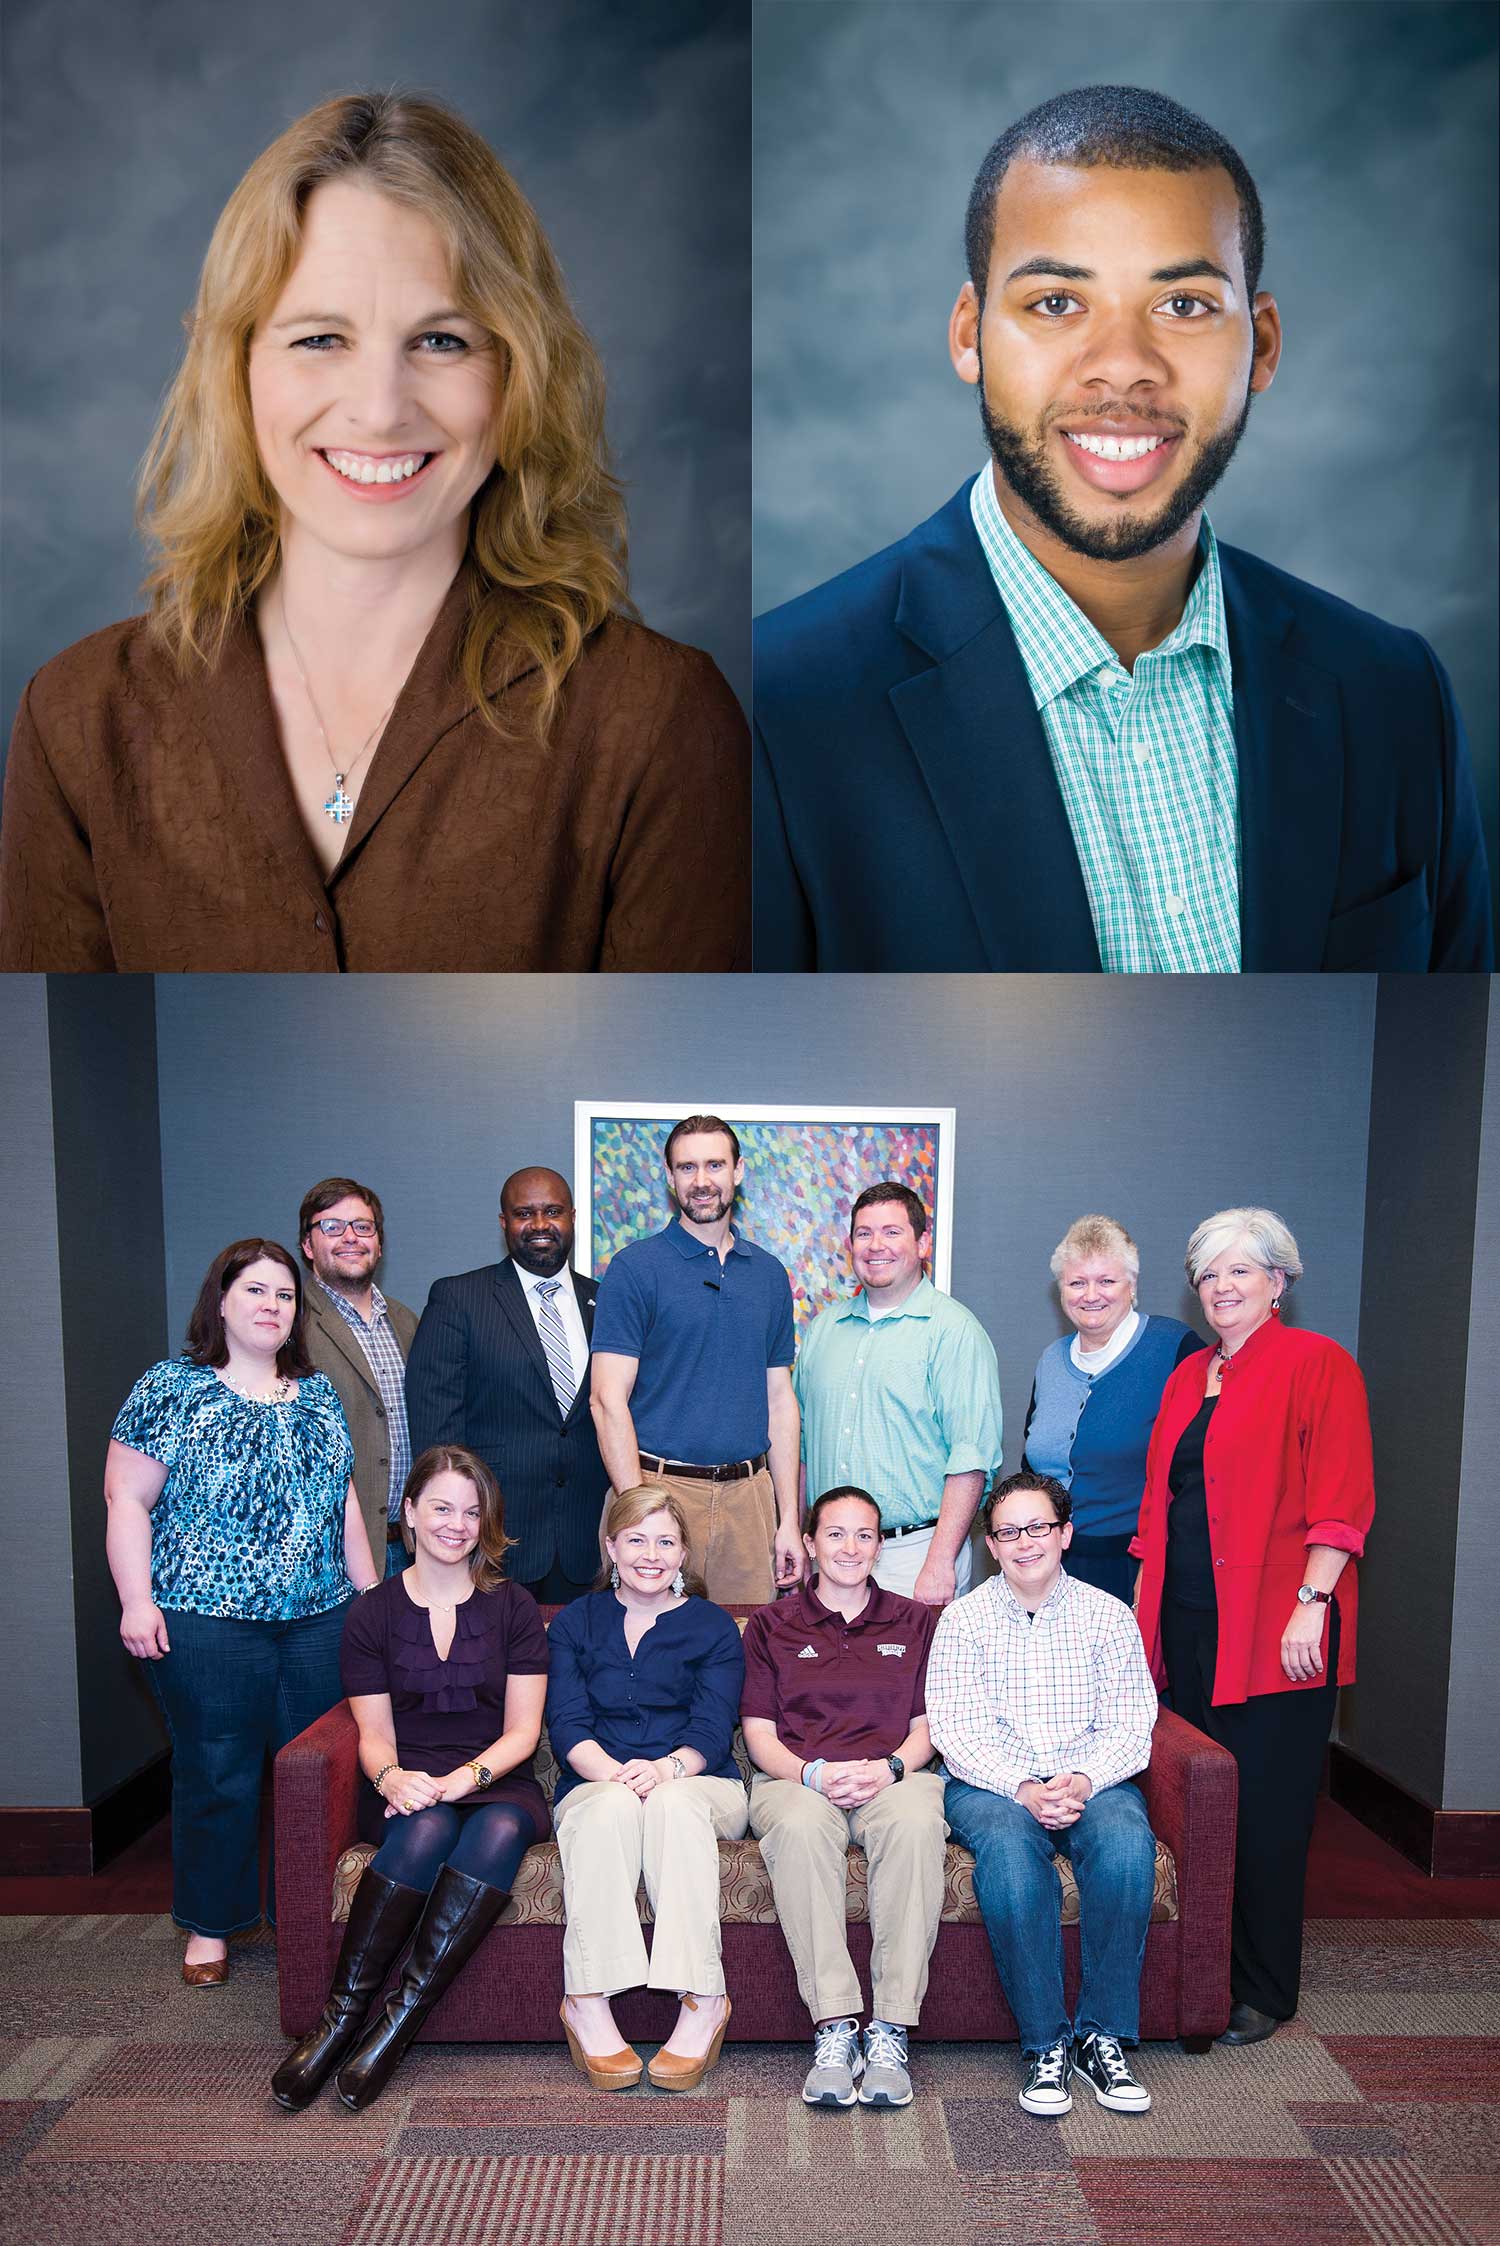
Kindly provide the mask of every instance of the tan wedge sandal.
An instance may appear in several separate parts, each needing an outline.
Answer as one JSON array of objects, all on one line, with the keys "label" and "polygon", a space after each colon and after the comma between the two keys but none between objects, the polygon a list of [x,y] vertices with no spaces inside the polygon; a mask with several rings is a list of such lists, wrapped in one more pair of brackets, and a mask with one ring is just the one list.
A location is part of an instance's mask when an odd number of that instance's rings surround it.
[{"label": "tan wedge sandal", "polygon": [[[683,2057],[664,2048],[650,2061],[647,2071],[650,2080],[656,2088],[677,2092],[694,2090],[718,2061],[732,2005],[726,1994],[723,2016],[706,2053],[700,2058]],[[696,2011],[697,2006],[692,1995],[684,1992],[680,2001],[689,2009]]]},{"label": "tan wedge sandal", "polygon": [[623,2045],[616,2051],[602,2055],[588,2054],[580,2044],[570,2023],[567,2010],[568,2000],[565,1995],[560,2012],[573,2064],[582,2073],[586,2075],[592,2087],[606,2092],[634,2088],[641,2079],[643,2064],[637,2052],[631,2046]]}]

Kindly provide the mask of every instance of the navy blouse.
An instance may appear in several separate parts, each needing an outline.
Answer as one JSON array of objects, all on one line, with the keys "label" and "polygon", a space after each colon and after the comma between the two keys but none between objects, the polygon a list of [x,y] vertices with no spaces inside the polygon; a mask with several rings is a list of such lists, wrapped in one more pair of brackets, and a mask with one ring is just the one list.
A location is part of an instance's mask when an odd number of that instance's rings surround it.
[{"label": "navy blouse", "polygon": [[731,1748],[744,1675],[744,1659],[738,1625],[720,1608],[696,1596],[659,1616],[630,1657],[625,1636],[626,1610],[614,1592],[606,1588],[563,1606],[547,1630],[550,1671],[546,1710],[548,1735],[559,1766],[555,1802],[582,1781],[566,1759],[581,1742],[591,1738],[617,1760],[658,1759],[680,1747],[690,1747],[704,1756],[704,1775],[739,1779]]},{"label": "navy blouse", "polygon": [[346,1499],[355,1457],[339,1396],[325,1374],[303,1376],[295,1399],[282,1403],[245,1399],[219,1378],[213,1368],[177,1359],[158,1362],[137,1381],[115,1420],[111,1438],[156,1460],[169,1470],[152,1513],[152,1598],[162,1608],[251,1621],[299,1619],[328,1611],[354,1595],[343,1559]]}]

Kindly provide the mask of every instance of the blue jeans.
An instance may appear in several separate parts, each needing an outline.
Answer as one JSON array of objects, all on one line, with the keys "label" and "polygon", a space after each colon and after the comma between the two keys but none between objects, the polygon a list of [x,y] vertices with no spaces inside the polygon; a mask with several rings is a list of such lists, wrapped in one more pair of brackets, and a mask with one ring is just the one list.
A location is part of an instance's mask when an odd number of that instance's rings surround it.
[{"label": "blue jeans", "polygon": [[1065,2005],[1060,1890],[1052,1856],[1058,1851],[1070,1857],[1080,1893],[1082,1977],[1075,2031],[1082,2037],[1095,2030],[1133,2043],[1139,2032],[1139,1982],[1154,1887],[1155,1843],[1138,1788],[1126,1782],[1091,1797],[1074,1826],[1055,1831],[1045,1829],[1014,1799],[949,1778],[943,1808],[953,1838],[972,1851],[976,1893],[1000,1981],[1027,2052],[1041,2052],[1068,2038],[1070,2026]]},{"label": "blue jeans", "polygon": [[[339,1654],[346,1606],[342,1604],[319,1615],[287,1621],[250,1621],[165,1609],[169,1654],[143,1664],[162,1710],[172,1743],[173,1917],[190,1932],[219,1938],[255,1925],[261,1917],[259,1834],[264,1761],[342,1699]],[[274,1843],[268,1885],[274,1924]]]},{"label": "blue jeans", "polygon": [[412,1560],[412,1555],[408,1553],[403,1544],[388,1541],[386,1548],[385,1575],[386,1580],[410,1567]]}]

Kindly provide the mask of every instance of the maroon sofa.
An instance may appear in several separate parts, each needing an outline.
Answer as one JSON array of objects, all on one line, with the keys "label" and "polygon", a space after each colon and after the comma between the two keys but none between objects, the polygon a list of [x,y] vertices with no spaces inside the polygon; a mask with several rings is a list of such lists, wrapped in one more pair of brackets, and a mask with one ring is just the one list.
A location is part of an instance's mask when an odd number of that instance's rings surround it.
[{"label": "maroon sofa", "polygon": [[[1157,1719],[1150,1767],[1139,1779],[1159,1846],[1157,1905],[1148,1934],[1142,1982],[1142,2037],[1181,2038],[1190,2050],[1203,2050],[1227,2022],[1231,1898],[1236,1810],[1235,1766],[1229,1754],[1165,1709]],[[281,1750],[274,1765],[281,2026],[290,2037],[306,2033],[323,2007],[347,1914],[348,1898],[368,1850],[357,1850],[357,1731],[342,1703]],[[434,2041],[561,2042],[562,1895],[554,1845],[529,1851],[512,1904],[420,2032]],[[810,2030],[754,1839],[720,1845],[725,1973],[733,2004],[729,2040],[802,2041]],[[972,1899],[972,1858],[949,1843],[948,1890],[918,2036],[931,2040],[1015,2040],[1016,2033]],[[675,1998],[642,1990],[616,2000],[616,2018],[628,2039],[663,2041],[677,2016]],[[850,1950],[868,1993],[870,1930],[863,1913],[863,1857],[851,1850]],[[1076,1999],[1080,1963],[1075,1892],[1061,1863],[1068,2000]],[[546,1787],[554,1770],[544,1737],[537,1771]]]}]

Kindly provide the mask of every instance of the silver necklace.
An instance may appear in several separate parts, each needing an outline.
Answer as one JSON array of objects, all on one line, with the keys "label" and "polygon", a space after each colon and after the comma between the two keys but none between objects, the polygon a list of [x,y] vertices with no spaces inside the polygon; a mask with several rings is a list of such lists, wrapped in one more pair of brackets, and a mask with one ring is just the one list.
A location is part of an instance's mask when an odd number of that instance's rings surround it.
[{"label": "silver necklace", "polygon": [[219,1378],[237,1394],[246,1400],[275,1404],[286,1402],[290,1398],[292,1382],[289,1376],[282,1375],[277,1378],[268,1394],[257,1394],[244,1387],[221,1372]]},{"label": "silver necklace", "polygon": [[301,656],[291,631],[285,608],[284,585],[279,583],[277,589],[283,628],[298,668],[334,777],[334,791],[322,806],[332,823],[341,826],[353,818],[356,800],[346,792],[345,781],[364,759],[393,710],[395,696],[377,721],[358,754],[343,770],[339,768]]}]

